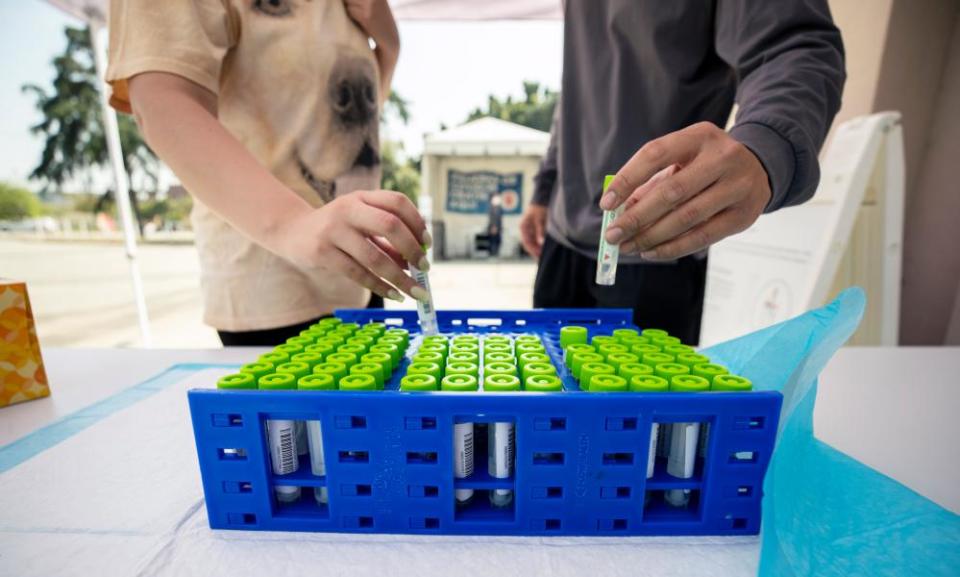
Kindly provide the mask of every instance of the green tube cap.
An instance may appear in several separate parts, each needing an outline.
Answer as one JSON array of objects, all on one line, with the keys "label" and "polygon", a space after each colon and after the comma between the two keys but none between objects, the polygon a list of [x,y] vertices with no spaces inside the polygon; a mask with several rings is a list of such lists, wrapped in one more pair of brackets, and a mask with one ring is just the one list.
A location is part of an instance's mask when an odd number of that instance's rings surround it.
[{"label": "green tube cap", "polygon": [[476,363],[468,362],[449,362],[446,367],[446,375],[463,374],[468,374],[478,378],[479,376],[479,368]]},{"label": "green tube cap", "polygon": [[474,375],[461,373],[446,376],[441,381],[441,390],[455,392],[471,392],[479,390],[478,380]]},{"label": "green tube cap", "polygon": [[511,344],[512,340],[509,336],[505,335],[498,335],[489,335],[484,337],[483,341],[485,346],[496,343],[501,344]]},{"label": "green tube cap", "polygon": [[393,366],[393,360],[390,354],[381,352],[371,352],[364,355],[360,359],[362,363],[372,363],[380,365],[384,381],[388,380],[392,374]]},{"label": "green tube cap", "polygon": [[550,363],[550,359],[548,355],[541,353],[528,352],[519,355],[518,362],[521,368],[530,363]]},{"label": "green tube cap", "polygon": [[521,367],[521,373],[525,381],[529,377],[535,375],[556,375],[557,373],[556,368],[551,363],[545,362],[531,362]]},{"label": "green tube cap", "polygon": [[524,390],[531,392],[559,392],[563,390],[562,383],[559,377],[552,375],[532,375],[526,378],[524,382]]},{"label": "green tube cap", "polygon": [[712,381],[716,376],[729,373],[728,369],[722,365],[710,363],[695,365],[691,368],[691,374],[705,378],[709,381]]},{"label": "green tube cap", "polygon": [[328,373],[314,373],[300,378],[297,383],[298,390],[336,390],[336,384],[332,375]]},{"label": "green tube cap", "polygon": [[587,391],[592,390],[592,379],[597,375],[604,374],[615,375],[615,369],[610,364],[595,362],[590,362],[582,364],[580,371],[580,381],[581,389]]},{"label": "green tube cap", "polygon": [[483,345],[483,352],[485,356],[491,353],[499,352],[511,354],[514,349],[510,342],[487,342],[485,341]]},{"label": "green tube cap", "polygon": [[654,337],[650,337],[650,342],[662,348],[669,345],[679,345],[683,343],[679,338],[671,336],[656,336]]},{"label": "green tube cap", "polygon": [[304,353],[309,353],[318,354],[324,357],[336,351],[336,345],[329,342],[316,342],[313,344],[309,345],[304,348]]},{"label": "green tube cap", "polygon": [[691,370],[687,366],[677,363],[668,362],[654,365],[654,374],[663,378],[669,381],[675,376],[689,374]]},{"label": "green tube cap", "polygon": [[387,354],[391,360],[391,369],[395,369],[399,365],[401,354],[401,352],[398,345],[394,343],[388,343],[380,342],[370,347],[368,354],[373,353],[378,353]]},{"label": "green tube cap", "polygon": [[691,354],[695,353],[694,348],[688,345],[682,344],[667,344],[662,347],[662,352],[676,356],[683,354]]},{"label": "green tube cap", "polygon": [[382,390],[385,382],[384,368],[380,363],[368,362],[360,362],[350,367],[350,374],[368,374],[373,377],[378,390]]},{"label": "green tube cap", "polygon": [[276,367],[276,373],[288,373],[293,375],[298,380],[302,377],[310,374],[312,369],[307,363],[301,362],[287,362]]},{"label": "green tube cap", "polygon": [[256,381],[263,376],[272,373],[274,370],[274,364],[267,362],[258,362],[250,363],[241,366],[239,370],[240,373],[248,373],[254,376],[254,389],[256,386]]},{"label": "green tube cap", "polygon": [[517,343],[515,347],[517,355],[521,355],[527,353],[538,353],[545,354],[545,348],[542,343],[524,342],[522,343]]},{"label": "green tube cap", "polygon": [[400,382],[400,391],[433,391],[438,390],[439,383],[433,375],[423,373],[419,374],[409,374],[403,377]]},{"label": "green tube cap", "polygon": [[472,352],[451,352],[448,357],[448,363],[460,363],[464,362],[468,363],[479,364],[479,354]]},{"label": "green tube cap", "polygon": [[407,375],[416,374],[428,374],[434,376],[438,381],[442,379],[443,373],[440,364],[431,362],[412,362],[407,369]]},{"label": "green tube cap", "polygon": [[623,352],[614,352],[607,355],[606,360],[607,363],[613,365],[619,372],[619,367],[625,364],[635,364],[639,363],[639,357],[631,353]]},{"label": "green tube cap", "polygon": [[660,352],[655,353],[646,353],[641,355],[641,361],[645,364],[653,366],[668,363],[673,363],[675,359],[675,356]]},{"label": "green tube cap", "polygon": [[680,374],[672,377],[670,381],[670,391],[677,392],[701,392],[709,390],[710,384],[707,379],[695,375],[685,374]]},{"label": "green tube cap", "polygon": [[612,343],[617,343],[617,339],[611,335],[594,335],[591,340],[591,344],[599,350],[599,346],[603,344]]},{"label": "green tube cap", "polygon": [[470,352],[479,354],[480,348],[479,344],[476,342],[469,342],[466,341],[462,342],[454,342],[450,347],[450,352]]},{"label": "green tube cap", "polygon": [[675,362],[686,365],[692,369],[695,365],[704,364],[708,364],[710,361],[708,357],[704,355],[693,352],[689,353],[677,354]]},{"label": "green tube cap", "polygon": [[308,337],[302,336],[296,336],[294,337],[290,337],[286,342],[287,344],[291,344],[299,346],[303,348],[314,343],[314,339]]},{"label": "green tube cap", "polygon": [[258,359],[258,361],[268,363],[275,367],[280,365],[289,361],[290,355],[288,354],[276,351],[273,351],[262,354]]},{"label": "green tube cap", "polygon": [[501,362],[514,363],[515,359],[512,353],[504,352],[491,352],[485,355],[484,359],[486,363],[499,363]]},{"label": "green tube cap", "polygon": [[612,335],[619,343],[627,339],[640,336],[638,331],[636,329],[624,328],[619,329],[612,330]]},{"label": "green tube cap", "polygon": [[622,377],[612,374],[597,374],[592,377],[590,381],[590,392],[625,392],[629,390],[627,381]]},{"label": "green tube cap", "polygon": [[338,351],[327,356],[326,360],[330,362],[336,362],[341,363],[349,367],[359,362],[359,358],[356,353],[343,351],[344,347],[341,347]]},{"label": "green tube cap", "polygon": [[326,361],[315,366],[313,370],[313,374],[330,374],[334,380],[335,384],[338,384],[340,380],[348,374],[348,369],[345,364],[336,362]]},{"label": "green tube cap", "polygon": [[588,331],[586,327],[580,326],[563,326],[560,331],[560,344],[563,349],[572,344],[586,344],[588,341]]},{"label": "green tube cap", "polygon": [[603,363],[603,356],[598,353],[590,352],[578,352],[573,355],[571,366],[571,371],[576,379],[582,381],[581,374],[582,366],[587,363]]},{"label": "green tube cap", "polygon": [[504,374],[517,376],[518,372],[517,367],[513,363],[503,362],[489,362],[484,365],[484,375]]},{"label": "green tube cap", "polygon": [[241,372],[221,377],[217,382],[217,388],[234,390],[241,389],[257,389],[257,381],[254,375],[248,372]]},{"label": "green tube cap", "polygon": [[664,330],[655,328],[648,328],[641,331],[641,335],[651,339],[655,337],[665,337],[670,336],[668,332]]},{"label": "green tube cap", "polygon": [[666,392],[670,389],[668,381],[655,375],[650,374],[648,375],[633,375],[630,380],[630,390],[634,392]]},{"label": "green tube cap", "polygon": [[297,388],[297,384],[296,377],[291,373],[273,373],[275,374],[265,375],[258,380],[258,387],[263,390],[292,390]]},{"label": "green tube cap", "polygon": [[372,374],[366,373],[353,373],[339,380],[339,389],[346,391],[373,391],[378,390],[376,379]]},{"label": "green tube cap", "polygon": [[339,347],[337,352],[339,353],[354,354],[358,358],[367,352],[367,347],[359,344],[355,344],[347,343]]},{"label": "green tube cap", "polygon": [[420,350],[413,357],[413,362],[422,363],[430,363],[443,364],[445,358],[443,354],[437,351],[424,351]]},{"label": "green tube cap", "polygon": [[516,336],[514,340],[518,343],[526,342],[541,343],[541,340],[539,336],[531,334],[522,334]]},{"label": "green tube cap", "polygon": [[716,391],[748,391],[752,390],[753,386],[751,381],[745,377],[729,374],[722,374],[714,376],[711,385],[711,390]]},{"label": "green tube cap", "polygon": [[632,363],[624,363],[619,365],[617,372],[618,375],[624,377],[629,383],[634,375],[650,375],[654,374],[653,367],[637,362]]},{"label": "green tube cap", "polygon": [[274,352],[279,352],[284,353],[290,356],[304,351],[304,345],[299,345],[288,343],[279,345],[274,348]]},{"label": "green tube cap", "polygon": [[661,353],[660,348],[655,345],[651,344],[637,344],[631,346],[630,351],[631,353],[636,355],[642,359],[644,355],[652,353]]},{"label": "green tube cap", "polygon": [[595,353],[596,349],[592,345],[584,343],[575,343],[565,347],[563,353],[564,361],[568,368],[572,368],[572,360],[574,355],[581,352]]},{"label": "green tube cap", "polygon": [[485,376],[484,381],[483,390],[486,392],[498,392],[521,391],[521,384],[519,378],[514,375],[504,374],[493,374]]},{"label": "green tube cap", "polygon": [[606,358],[608,358],[610,354],[619,353],[628,353],[629,349],[624,345],[616,342],[610,343],[602,343],[597,348],[598,352]]}]

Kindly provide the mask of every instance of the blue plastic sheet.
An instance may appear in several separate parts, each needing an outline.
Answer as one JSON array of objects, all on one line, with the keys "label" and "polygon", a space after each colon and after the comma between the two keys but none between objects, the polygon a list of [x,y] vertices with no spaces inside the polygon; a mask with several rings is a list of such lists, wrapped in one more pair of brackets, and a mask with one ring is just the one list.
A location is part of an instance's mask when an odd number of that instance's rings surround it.
[{"label": "blue plastic sheet", "polygon": [[855,331],[863,315],[866,297],[860,288],[844,290],[831,304],[769,328],[707,349],[707,354],[758,384],[758,388],[782,391],[784,399],[778,442],[764,482],[762,545],[759,575],[766,577],[834,576],[960,576],[960,518],[890,478],[813,438],[813,412],[817,388],[817,377],[830,358]]}]

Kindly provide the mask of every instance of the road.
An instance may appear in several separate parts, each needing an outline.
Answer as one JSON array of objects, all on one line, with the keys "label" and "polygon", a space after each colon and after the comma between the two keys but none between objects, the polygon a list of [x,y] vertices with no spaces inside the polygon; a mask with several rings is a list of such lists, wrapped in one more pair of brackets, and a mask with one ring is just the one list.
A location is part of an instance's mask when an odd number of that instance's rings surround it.
[{"label": "road", "polygon": [[[127,347],[139,346],[139,336],[128,265],[121,245],[111,243],[27,241],[0,238],[0,277],[26,280],[42,346]],[[203,324],[198,261],[194,247],[187,245],[145,245],[140,247],[139,260],[156,348],[204,348],[220,346],[215,330]],[[501,261],[437,262],[430,273],[436,307],[442,309],[518,309],[530,307],[535,265],[530,262]],[[405,303],[389,308],[415,308],[410,299]]]}]

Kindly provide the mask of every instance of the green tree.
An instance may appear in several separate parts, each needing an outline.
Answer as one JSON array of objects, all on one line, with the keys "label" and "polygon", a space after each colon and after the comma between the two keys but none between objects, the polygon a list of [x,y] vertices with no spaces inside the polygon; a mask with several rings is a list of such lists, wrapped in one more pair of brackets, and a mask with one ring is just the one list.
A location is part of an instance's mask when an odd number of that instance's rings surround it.
[{"label": "green tree", "polygon": [[[44,118],[31,128],[31,132],[44,138],[45,142],[40,161],[30,174],[30,178],[43,182],[45,187],[60,187],[69,179],[83,175],[89,176],[94,167],[107,167],[109,158],[103,127],[98,90],[101,85],[96,73],[90,38],[90,28],[76,28],[67,26],[65,30],[67,45],[63,53],[55,58],[52,63],[55,70],[52,92],[33,84],[24,85],[21,90],[34,95],[37,109]],[[157,184],[158,160],[142,138],[131,116],[119,115],[118,122],[124,165],[133,182],[144,182],[154,189]],[[131,200],[134,204],[135,213],[139,213],[136,195],[131,185]]]},{"label": "green tree", "polygon": [[14,220],[21,220],[39,215],[40,211],[40,203],[36,196],[28,190],[10,185],[6,183],[0,182],[0,221]]},{"label": "green tree", "polygon": [[[419,162],[411,158],[407,158],[401,161],[400,157],[403,151],[402,143],[381,138],[381,159],[382,181],[381,185],[384,189],[397,191],[406,195],[415,204],[417,203],[420,184],[420,177]],[[390,118],[394,118],[404,125],[408,123],[411,116],[409,109],[409,102],[396,92],[392,91],[384,107],[384,112],[381,116],[381,122],[384,126]]]},{"label": "green tree", "polygon": [[420,184],[420,173],[416,162],[410,158],[402,162],[398,159],[398,154],[402,149],[402,144],[391,141],[383,142],[381,149],[382,186],[384,189],[402,192],[416,205],[418,199]]},{"label": "green tree", "polygon": [[546,87],[542,87],[536,82],[527,81],[523,82],[525,97],[520,101],[514,101],[511,96],[501,99],[494,95],[489,95],[486,109],[477,108],[468,115],[467,122],[484,117],[493,117],[536,129],[549,132],[555,107],[558,99],[558,93]]}]

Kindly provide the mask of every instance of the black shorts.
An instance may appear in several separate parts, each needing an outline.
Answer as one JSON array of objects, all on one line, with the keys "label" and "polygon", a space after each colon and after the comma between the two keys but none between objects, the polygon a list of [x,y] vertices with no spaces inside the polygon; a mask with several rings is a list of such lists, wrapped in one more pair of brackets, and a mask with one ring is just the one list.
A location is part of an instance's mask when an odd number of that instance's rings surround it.
[{"label": "black shorts", "polygon": [[[223,331],[217,331],[223,346],[276,346],[282,344],[289,338],[295,336],[324,317],[318,318],[294,325],[269,329],[237,332]],[[371,294],[371,298],[368,302],[366,308],[383,308],[384,303],[383,298],[375,294]]]},{"label": "black shorts", "polygon": [[705,288],[707,259],[688,256],[670,264],[619,264],[615,286],[600,286],[595,283],[596,261],[562,245],[547,236],[541,255],[534,288],[533,306],[537,308],[629,308],[633,310],[633,323],[642,328],[660,328],[679,338],[686,344],[698,345]]}]

